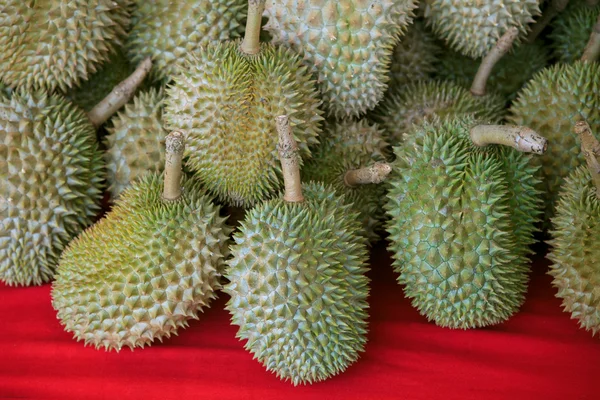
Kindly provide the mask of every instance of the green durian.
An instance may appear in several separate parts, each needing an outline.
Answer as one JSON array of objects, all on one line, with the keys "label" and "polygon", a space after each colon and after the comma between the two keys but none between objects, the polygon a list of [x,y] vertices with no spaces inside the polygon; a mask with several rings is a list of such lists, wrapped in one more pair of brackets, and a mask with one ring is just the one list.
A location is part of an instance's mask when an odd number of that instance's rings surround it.
[{"label": "green durian", "polygon": [[167,91],[165,118],[168,128],[180,130],[186,134],[188,143],[187,154],[189,158],[186,164],[216,198],[230,205],[248,207],[274,194],[280,187],[280,167],[274,150],[277,139],[275,123],[271,115],[287,113],[296,129],[296,136],[304,157],[310,156],[309,145],[317,144],[317,136],[321,132],[322,112],[318,109],[321,103],[313,81],[298,57],[289,50],[269,44],[260,44],[258,40],[264,0],[257,1],[251,0],[246,35],[243,43],[235,41],[210,45],[191,55]]},{"label": "green durian", "polygon": [[388,84],[390,64],[393,50],[400,37],[412,21],[418,0],[385,0],[374,2],[359,0],[320,0],[309,2],[288,0],[284,1],[269,0],[265,11],[270,21],[264,27],[273,37],[273,42],[290,48],[303,56],[305,65],[317,76],[317,81],[328,115],[339,119],[347,117],[356,117],[374,108],[383,96]]},{"label": "green durian", "polygon": [[572,2],[567,7],[564,12],[558,15],[552,22],[552,33],[548,36],[551,40],[551,46],[553,50],[553,55],[559,62],[570,63],[580,59],[587,44],[592,30],[597,22],[600,15],[600,5],[590,6],[581,2]]},{"label": "green durian", "polygon": [[[319,181],[334,187],[337,193],[344,194],[353,205],[355,210],[359,212],[365,233],[370,242],[374,242],[380,238],[378,232],[382,225],[384,215],[383,206],[386,190],[385,186],[380,184],[390,171],[390,167],[386,164],[387,144],[384,138],[385,132],[375,124],[370,124],[365,120],[355,121],[329,122],[325,126],[320,145],[313,149],[313,157],[305,163],[302,169],[302,176],[305,181]],[[373,172],[367,176],[366,184],[354,183],[348,181],[350,174],[356,174],[360,171]]]},{"label": "green durian", "polygon": [[[442,327],[467,329],[500,323],[515,313],[524,301],[528,279],[528,255],[531,251],[528,246],[534,242],[533,234],[540,211],[540,202],[535,173],[537,168],[530,163],[530,157],[508,146],[519,148],[523,151],[543,152],[546,141],[528,128],[518,127],[478,125],[470,115],[427,122],[416,128],[405,144],[395,148],[397,158],[389,182],[387,213],[390,219],[387,225],[394,270],[399,274],[398,281],[419,312]],[[489,143],[501,143],[507,146],[496,146]]]},{"label": "green durian", "polygon": [[104,176],[104,165],[96,138],[96,130],[83,111],[58,94],[50,95],[43,91],[26,91],[18,88],[9,99],[0,95],[0,202],[0,280],[9,285],[39,285],[52,279],[58,258],[64,246],[93,220],[100,208]]},{"label": "green durian", "polygon": [[149,345],[156,339],[162,340],[186,326],[191,319],[197,319],[201,308],[208,306],[220,287],[218,270],[228,254],[228,236],[230,229],[196,179],[180,179],[183,135],[177,131],[167,138],[167,169],[163,177],[156,173],[147,174],[125,190],[111,211],[101,220],[72,241],[62,255],[52,290],[52,304],[62,325],[78,340],[99,348],[119,350],[124,347],[134,348]]},{"label": "green durian", "polygon": [[241,23],[246,16],[244,6],[246,0],[185,0],[181,1],[163,0],[135,0],[136,6],[132,17],[133,23],[126,44],[131,61],[137,63],[146,57],[151,56],[156,66],[153,70],[152,76],[154,80],[168,81],[177,70],[177,64],[189,53],[196,52],[210,44],[239,37],[242,30]]},{"label": "green durian", "polygon": [[120,45],[130,21],[128,6],[129,0],[112,1],[108,0],[0,0],[0,80],[9,87],[44,88],[51,92],[57,88],[64,92],[86,80],[94,74],[99,66],[108,60],[110,52]]},{"label": "green durian", "polygon": [[552,247],[547,256],[553,263],[550,267],[549,274],[553,276],[553,285],[558,291],[555,297],[562,298],[564,311],[571,313],[572,318],[578,320],[580,326],[595,335],[600,329],[600,299],[598,295],[600,288],[600,271],[598,264],[600,257],[600,180],[598,159],[600,155],[600,144],[594,137],[589,126],[583,121],[579,121],[575,128],[582,142],[581,149],[589,166],[579,166],[566,176],[558,197],[555,216],[552,220],[551,239],[549,243]]},{"label": "green durian", "polygon": [[527,33],[530,23],[534,22],[534,17],[541,15],[540,6],[541,0],[482,0],[475,2],[471,0],[425,0],[425,18],[435,34],[445,42],[452,49],[466,56],[473,58],[483,57],[489,52],[501,36],[511,28],[518,28],[520,38]]},{"label": "green durian", "polygon": [[107,150],[105,157],[107,168],[108,189],[113,198],[117,198],[124,189],[130,185],[133,181],[150,172],[161,172],[164,165],[164,142],[167,132],[163,126],[162,115],[164,103],[164,95],[163,90],[151,89],[145,92],[141,92],[120,112],[111,119],[112,126],[108,128],[109,134],[104,138]]},{"label": "green durian", "polygon": [[321,381],[342,372],[357,359],[367,340],[368,277],[366,277],[368,252],[365,238],[358,233],[361,229],[360,217],[349,203],[330,186],[312,182],[302,185],[299,178],[297,148],[286,117],[279,117],[278,124],[280,139],[279,151],[286,187],[285,195],[265,202],[248,211],[239,232],[234,235],[235,244],[231,246],[232,257],[227,263],[226,276],[230,282],[223,290],[231,296],[226,307],[232,315],[232,323],[239,326],[237,337],[246,341],[245,347],[270,371],[295,385]]}]

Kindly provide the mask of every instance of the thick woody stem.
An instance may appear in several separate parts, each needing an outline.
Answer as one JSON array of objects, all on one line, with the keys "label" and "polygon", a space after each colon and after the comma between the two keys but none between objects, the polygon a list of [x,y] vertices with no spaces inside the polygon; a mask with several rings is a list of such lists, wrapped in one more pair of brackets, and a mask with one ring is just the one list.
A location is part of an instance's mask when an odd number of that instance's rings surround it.
[{"label": "thick woody stem", "polygon": [[574,127],[574,131],[580,138],[581,146],[581,150],[585,158],[588,169],[592,177],[593,182],[596,188],[596,195],[600,200],[600,163],[598,159],[600,156],[600,143],[594,136],[588,123],[584,121],[578,121]]},{"label": "thick woody stem", "polygon": [[552,0],[548,6],[544,11],[541,18],[533,25],[531,30],[527,38],[527,43],[533,43],[548,24],[560,13],[565,9],[569,2],[569,0]]},{"label": "thick woody stem", "polygon": [[181,183],[182,171],[182,162],[185,146],[184,134],[178,131],[172,131],[166,138],[166,156],[164,176],[164,184],[163,199],[167,201],[175,201],[179,199],[182,193]]},{"label": "thick woody stem", "polygon": [[583,54],[581,58],[582,61],[595,61],[599,58],[600,54],[600,14],[596,23],[593,28],[590,38],[584,50]]},{"label": "thick woody stem", "polygon": [[590,7],[594,7],[595,6],[599,3],[599,0],[586,0],[586,4]]},{"label": "thick woody stem", "polygon": [[519,151],[529,153],[542,154],[546,151],[547,145],[547,140],[528,127],[504,125],[478,125],[470,129],[470,136],[473,143],[477,146],[486,146],[490,144],[496,144],[509,146]]},{"label": "thick woody stem", "polygon": [[487,81],[495,65],[510,49],[519,32],[515,26],[507,30],[499,39],[495,46],[492,49],[483,59],[471,86],[470,92],[475,96],[484,96],[486,93],[486,87]]},{"label": "thick woody stem", "polygon": [[137,88],[142,82],[149,72],[152,66],[152,62],[149,56],[141,62],[136,69],[130,76],[120,83],[102,100],[87,114],[93,125],[97,128],[110,118],[113,114],[131,99]]},{"label": "thick woody stem", "polygon": [[380,183],[384,181],[392,169],[388,163],[376,162],[371,166],[347,171],[344,177],[344,182],[347,186],[352,187],[365,184]]},{"label": "thick woody stem", "polygon": [[245,53],[251,55],[257,54],[260,49],[260,35],[262,20],[262,15],[264,11],[266,0],[248,0],[248,10],[246,28],[241,50]]},{"label": "thick woody stem", "polygon": [[281,163],[285,187],[284,200],[288,202],[300,202],[304,201],[301,184],[299,163],[298,146],[293,137],[290,124],[287,115],[277,116],[276,123],[279,139],[278,148],[279,158]]}]

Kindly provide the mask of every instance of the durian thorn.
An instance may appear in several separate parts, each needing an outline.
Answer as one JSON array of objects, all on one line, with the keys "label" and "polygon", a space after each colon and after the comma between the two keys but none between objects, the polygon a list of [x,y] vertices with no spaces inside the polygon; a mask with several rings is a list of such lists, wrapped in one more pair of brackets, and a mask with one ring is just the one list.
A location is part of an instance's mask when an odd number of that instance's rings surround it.
[{"label": "durian thorn", "polygon": [[276,117],[276,125],[279,138],[278,149],[279,158],[281,163],[285,188],[284,200],[288,202],[300,202],[304,201],[301,184],[299,163],[298,146],[293,136],[288,117],[284,115]]},{"label": "durian thorn", "polygon": [[533,25],[531,30],[527,38],[527,43],[532,43],[536,40],[539,35],[552,20],[560,13],[564,11],[570,0],[552,0],[548,6],[544,11],[541,18]]},{"label": "durian thorn", "polygon": [[500,125],[478,125],[470,128],[470,137],[474,145],[482,147],[492,144],[504,145],[509,146],[519,151],[529,153],[542,154],[546,151],[547,145],[547,140],[532,129],[522,126]]},{"label": "durian thorn", "polygon": [[163,200],[168,201],[176,201],[181,197],[182,191],[181,185],[182,169],[182,162],[185,146],[185,141],[184,134],[178,131],[172,131],[166,138],[166,156],[164,174],[164,181]]},{"label": "durian thorn", "polygon": [[149,72],[152,66],[151,58],[147,57],[141,62],[136,69],[130,76],[120,83],[102,100],[87,114],[92,124],[97,128],[110,118],[113,114],[131,99],[137,88],[142,82]]},{"label": "durian thorn", "polygon": [[388,163],[376,162],[371,166],[347,171],[344,176],[344,182],[347,186],[352,187],[365,184],[375,184],[383,182],[392,170],[391,166]]},{"label": "durian thorn", "polygon": [[473,96],[484,96],[486,93],[486,87],[487,81],[495,65],[511,48],[514,41],[517,37],[519,33],[518,29],[515,27],[511,27],[499,38],[496,44],[483,59],[480,65],[471,87],[470,91]]},{"label": "durian thorn", "polygon": [[600,15],[599,15],[596,23],[593,28],[588,42],[585,48],[582,56],[580,61],[588,61],[590,62],[595,61],[599,58],[600,54]]},{"label": "durian thorn", "polygon": [[260,50],[260,36],[262,20],[262,15],[264,11],[266,0],[248,0],[248,10],[246,28],[243,41],[241,45],[241,51],[250,55],[256,55]]},{"label": "durian thorn", "polygon": [[597,158],[600,157],[600,143],[593,134],[590,125],[585,121],[578,121],[575,125],[573,131],[580,137],[581,151],[585,158],[588,169],[592,177],[593,182],[596,188],[596,195],[600,200],[600,163]]}]

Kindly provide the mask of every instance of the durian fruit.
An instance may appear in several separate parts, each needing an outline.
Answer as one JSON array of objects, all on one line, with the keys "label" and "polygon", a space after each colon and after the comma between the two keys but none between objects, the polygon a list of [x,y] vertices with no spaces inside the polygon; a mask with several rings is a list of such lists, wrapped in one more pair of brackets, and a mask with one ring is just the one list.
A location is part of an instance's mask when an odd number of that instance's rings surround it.
[{"label": "durian fruit", "polygon": [[578,121],[574,130],[580,137],[582,154],[586,157],[587,166],[576,167],[564,180],[557,203],[556,214],[552,220],[553,228],[551,232],[552,240],[548,241],[552,247],[547,257],[553,262],[548,273],[553,276],[553,285],[558,291],[556,296],[564,301],[562,305],[565,311],[571,313],[571,317],[577,320],[582,329],[590,330],[594,336],[600,329],[600,300],[598,293],[600,286],[600,271],[598,267],[600,259],[600,144],[593,135],[589,125],[584,121]]},{"label": "durian fruit", "polygon": [[164,176],[154,173],[146,175],[125,190],[113,209],[102,219],[69,244],[62,256],[52,288],[52,304],[62,325],[78,340],[95,347],[118,351],[124,347],[134,348],[149,345],[156,339],[162,340],[186,326],[189,320],[198,318],[198,312],[209,304],[220,287],[218,270],[228,253],[228,238],[229,230],[217,208],[206,195],[197,180],[182,178],[181,161],[184,144],[181,132],[173,132],[166,138],[166,164]]},{"label": "durian fruit", "polygon": [[359,116],[374,108],[383,96],[388,84],[391,58],[394,47],[414,17],[413,11],[417,5],[417,0],[386,0],[375,2],[353,0],[281,1],[269,0],[266,11],[269,21],[264,27],[272,36],[273,43],[285,45],[303,56],[304,62],[317,77],[317,81],[328,115],[339,119]]},{"label": "durian fruit", "polygon": [[552,41],[553,55],[560,62],[567,63],[571,63],[581,58],[582,55],[590,36],[590,34],[600,16],[600,4],[592,7],[584,3],[575,2],[569,5],[565,11],[553,21],[552,26],[553,30],[549,37]]},{"label": "durian fruit", "polygon": [[0,0],[0,80],[9,87],[42,88],[52,91],[57,88],[64,92],[84,81],[94,74],[99,66],[108,60],[111,51],[120,45],[130,21],[128,6],[129,0],[112,1],[108,0]]},{"label": "durian fruit", "polygon": [[144,92],[140,92],[125,108],[111,119],[112,125],[108,130],[109,134],[105,138],[107,151],[105,155],[107,171],[108,190],[113,198],[117,198],[124,189],[129,186],[131,182],[148,173],[161,171],[164,164],[164,142],[167,132],[163,127],[162,116],[164,101],[164,95],[163,90],[151,89]]},{"label": "durian fruit", "polygon": [[475,2],[471,0],[425,0],[425,18],[435,34],[445,42],[452,49],[466,56],[473,58],[482,57],[488,53],[499,39],[503,35],[511,28],[516,28],[520,38],[527,34],[530,23],[534,22],[534,17],[541,15],[540,6],[541,0],[483,0]]},{"label": "durian fruit", "polygon": [[232,255],[225,274],[230,282],[223,290],[231,296],[226,307],[232,315],[232,323],[239,326],[237,337],[246,341],[245,346],[266,369],[294,385],[312,383],[323,380],[342,372],[358,358],[366,343],[368,297],[367,258],[367,242],[358,232],[362,229],[359,217],[350,204],[330,186],[312,182],[301,186],[298,165],[298,148],[294,141],[286,116],[277,119],[280,130],[279,150],[286,187],[284,196],[264,202],[248,212],[239,232],[234,235],[235,244],[231,246]]},{"label": "durian fruit", "polygon": [[274,150],[277,140],[276,127],[272,115],[288,114],[292,124],[296,127],[296,139],[300,145],[303,157],[310,156],[309,145],[317,144],[317,136],[321,131],[322,113],[319,109],[320,103],[314,82],[301,63],[300,58],[287,49],[259,42],[262,12],[265,4],[265,0],[249,0],[249,9],[245,37],[242,43],[235,41],[207,46],[195,54],[191,54],[167,91],[165,111],[165,121],[168,129],[179,129],[186,134],[188,160],[186,164],[199,178],[205,187],[219,200],[233,206],[248,207],[274,194],[280,187],[280,167]]},{"label": "durian fruit", "polygon": [[404,145],[395,148],[397,158],[389,182],[387,213],[390,219],[387,225],[390,243],[388,247],[394,259],[393,265],[406,295],[421,314],[442,327],[466,329],[496,324],[506,320],[517,311],[523,302],[527,287],[529,245],[534,242],[533,231],[540,212],[540,202],[535,173],[537,168],[530,164],[530,157],[521,152],[542,153],[547,143],[529,128],[497,125],[478,125],[470,115],[424,123],[415,130]]},{"label": "durian fruit", "polygon": [[384,215],[383,206],[386,190],[385,186],[380,184],[391,171],[391,167],[386,162],[387,144],[384,138],[385,132],[375,124],[369,124],[366,120],[354,121],[330,122],[325,125],[320,145],[313,152],[313,157],[305,163],[302,169],[302,176],[305,181],[319,181],[334,187],[337,193],[342,193],[354,206],[355,210],[359,212],[365,233],[370,242],[376,242],[379,238],[378,232],[382,226]]},{"label": "durian fruit", "polygon": [[244,8],[245,0],[185,0],[181,1],[163,0],[133,0],[136,6],[132,16],[133,24],[126,45],[130,59],[136,63],[147,57],[151,57],[156,66],[153,70],[152,76],[154,80],[168,81],[176,71],[178,62],[188,53],[196,52],[210,44],[239,37],[242,31],[240,24],[246,16]]}]

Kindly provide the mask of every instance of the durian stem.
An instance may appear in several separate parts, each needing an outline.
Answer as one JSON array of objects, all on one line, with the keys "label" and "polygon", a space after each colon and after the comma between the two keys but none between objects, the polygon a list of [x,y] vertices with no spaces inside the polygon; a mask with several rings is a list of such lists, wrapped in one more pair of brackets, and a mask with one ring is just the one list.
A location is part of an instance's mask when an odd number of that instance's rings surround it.
[{"label": "durian stem", "polygon": [[172,131],[166,138],[166,157],[164,175],[164,182],[163,199],[167,201],[175,201],[179,199],[182,193],[181,183],[182,171],[182,162],[185,146],[184,134],[178,131]]},{"label": "durian stem", "polygon": [[251,55],[257,54],[260,49],[260,36],[262,20],[262,15],[264,11],[266,0],[248,0],[248,13],[245,33],[241,49],[245,53]]},{"label": "durian stem", "polygon": [[144,59],[130,76],[120,83],[102,100],[87,114],[93,125],[97,128],[105,122],[119,109],[131,99],[137,88],[142,82],[149,72],[152,66],[152,62],[150,57]]},{"label": "durian stem", "polygon": [[300,202],[305,201],[302,192],[299,163],[298,146],[293,136],[287,115],[277,116],[276,122],[279,139],[278,148],[279,158],[281,163],[285,187],[284,200],[288,202]]},{"label": "durian stem", "polygon": [[483,59],[472,84],[470,91],[474,96],[484,96],[486,93],[486,87],[487,81],[495,65],[510,49],[519,32],[516,27],[510,28],[501,36],[496,44],[492,49]]},{"label": "durian stem", "polygon": [[483,147],[492,144],[506,145],[514,148],[519,151],[529,153],[542,154],[546,151],[547,145],[547,140],[528,127],[504,125],[477,125],[470,129],[470,136],[473,143],[477,146]]},{"label": "durian stem", "polygon": [[585,48],[582,56],[580,61],[596,61],[600,55],[600,14],[596,23],[593,28],[590,38]]},{"label": "durian stem", "polygon": [[533,25],[531,30],[527,38],[527,43],[533,43],[548,24],[560,13],[565,9],[569,2],[569,0],[552,0],[548,6],[544,11],[541,18]]},{"label": "durian stem", "polygon": [[586,2],[587,6],[592,7],[596,6],[598,4],[599,0],[586,0]]},{"label": "durian stem", "polygon": [[366,184],[380,183],[384,181],[392,169],[388,163],[376,162],[371,166],[352,170],[348,170],[344,176],[344,182],[347,186],[351,187]]},{"label": "durian stem", "polygon": [[600,157],[600,142],[595,138],[589,125],[586,121],[578,121],[574,127],[574,132],[580,137],[581,151],[586,159],[586,163],[596,189],[596,194],[599,200],[600,198],[600,163],[597,158]]}]

